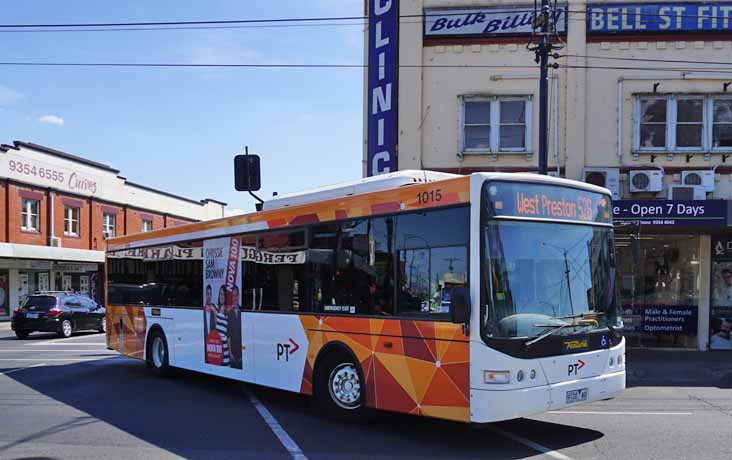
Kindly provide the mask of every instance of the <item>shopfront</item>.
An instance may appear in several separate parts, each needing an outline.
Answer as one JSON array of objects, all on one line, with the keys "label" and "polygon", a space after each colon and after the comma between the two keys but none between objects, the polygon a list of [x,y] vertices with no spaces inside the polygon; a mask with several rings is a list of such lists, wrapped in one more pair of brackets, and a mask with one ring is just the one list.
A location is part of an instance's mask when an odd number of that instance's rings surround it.
[{"label": "shopfront", "polygon": [[[713,234],[723,234],[728,227],[727,200],[683,201],[661,200],[619,200],[614,203],[619,290],[624,314],[626,338],[630,347],[653,348],[707,349],[721,346],[719,340],[710,338],[711,331],[719,332],[732,325],[732,302],[732,251],[727,259],[717,261],[710,250]],[[722,294],[714,301],[715,289],[721,293],[726,292],[722,287],[729,277],[729,302],[723,300]],[[728,244],[732,250],[732,235]]]},{"label": "shopfront", "polygon": [[709,326],[709,349],[714,350],[732,350],[732,236],[719,235],[712,238],[712,262],[711,285],[711,300]]}]

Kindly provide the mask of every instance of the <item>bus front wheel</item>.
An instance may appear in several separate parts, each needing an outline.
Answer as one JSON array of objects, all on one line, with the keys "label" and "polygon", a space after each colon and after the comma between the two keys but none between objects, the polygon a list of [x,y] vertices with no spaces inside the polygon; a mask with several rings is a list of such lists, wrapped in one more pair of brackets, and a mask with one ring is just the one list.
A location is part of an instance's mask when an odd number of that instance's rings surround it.
[{"label": "bus front wheel", "polygon": [[362,417],[363,412],[365,388],[360,367],[351,356],[344,352],[332,352],[323,358],[317,376],[317,382],[316,397],[321,408],[329,415],[345,420],[356,420]]},{"label": "bus front wheel", "polygon": [[156,376],[163,377],[169,376],[171,373],[171,369],[169,365],[169,357],[167,341],[163,332],[159,330],[156,330],[152,332],[148,341],[147,356],[147,364]]}]

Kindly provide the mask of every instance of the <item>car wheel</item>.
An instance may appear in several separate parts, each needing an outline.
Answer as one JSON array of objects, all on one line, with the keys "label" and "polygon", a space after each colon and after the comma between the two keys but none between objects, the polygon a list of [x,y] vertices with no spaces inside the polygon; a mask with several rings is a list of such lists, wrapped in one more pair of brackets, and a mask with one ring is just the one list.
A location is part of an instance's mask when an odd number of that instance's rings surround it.
[{"label": "car wheel", "polygon": [[327,414],[343,420],[355,421],[361,418],[363,414],[365,387],[360,367],[350,355],[344,352],[334,352],[324,357],[318,372],[316,393],[319,405]]},{"label": "car wheel", "polygon": [[64,320],[61,324],[59,328],[58,335],[64,338],[68,338],[72,336],[73,330],[73,326],[70,320]]},{"label": "car wheel", "polygon": [[169,365],[169,358],[167,341],[164,334],[161,331],[157,330],[151,334],[148,342],[147,357],[147,362],[153,373],[160,377],[165,377],[171,375],[171,369]]},{"label": "car wheel", "polygon": [[22,340],[27,338],[30,332],[21,330],[17,330],[16,329],[15,334],[17,338]]},{"label": "car wheel", "polygon": [[102,333],[106,333],[106,317],[102,317],[98,331]]}]

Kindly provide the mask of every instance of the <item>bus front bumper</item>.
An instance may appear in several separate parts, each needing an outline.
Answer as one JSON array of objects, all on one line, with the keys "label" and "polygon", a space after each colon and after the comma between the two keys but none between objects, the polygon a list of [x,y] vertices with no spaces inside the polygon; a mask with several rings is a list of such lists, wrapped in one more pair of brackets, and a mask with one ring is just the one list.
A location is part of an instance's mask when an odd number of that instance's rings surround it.
[{"label": "bus front bumper", "polygon": [[[487,423],[513,419],[592,402],[615,397],[625,389],[626,379],[626,373],[624,369],[623,371],[608,373],[593,377],[522,389],[508,390],[484,390],[471,388],[470,392],[471,400],[471,423]],[[587,399],[576,403],[567,403],[568,392],[587,389]]]}]

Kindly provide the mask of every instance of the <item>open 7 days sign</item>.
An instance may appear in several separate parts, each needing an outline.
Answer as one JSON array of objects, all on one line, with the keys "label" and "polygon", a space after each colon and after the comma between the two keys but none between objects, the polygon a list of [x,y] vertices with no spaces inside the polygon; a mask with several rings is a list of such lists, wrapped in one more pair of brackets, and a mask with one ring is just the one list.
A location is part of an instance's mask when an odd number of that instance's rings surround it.
[{"label": "open 7 days sign", "polygon": [[630,222],[642,225],[661,226],[726,226],[727,214],[727,206],[725,200],[618,200],[613,202],[613,215],[615,221],[621,221]]}]

